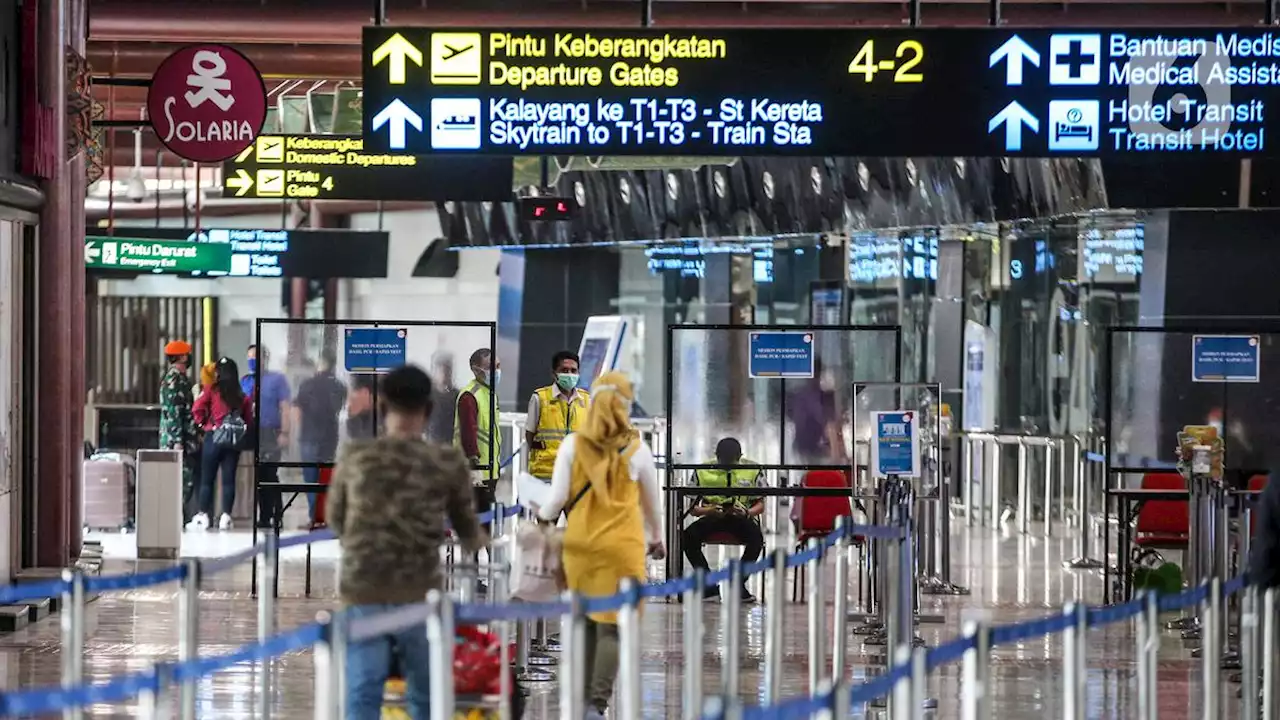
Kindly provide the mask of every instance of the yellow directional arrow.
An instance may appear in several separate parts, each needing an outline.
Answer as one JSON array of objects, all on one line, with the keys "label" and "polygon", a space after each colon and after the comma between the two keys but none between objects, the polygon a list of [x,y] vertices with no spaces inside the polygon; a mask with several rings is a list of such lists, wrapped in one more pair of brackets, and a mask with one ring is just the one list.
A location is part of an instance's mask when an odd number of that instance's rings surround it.
[{"label": "yellow directional arrow", "polygon": [[372,62],[375,67],[385,59],[389,61],[389,84],[404,84],[406,80],[406,58],[413,61],[417,65],[421,67],[423,63],[422,52],[397,32],[373,52]]},{"label": "yellow directional arrow", "polygon": [[236,197],[243,197],[252,187],[254,182],[251,176],[243,169],[238,169],[235,176],[226,179],[225,184],[227,187],[237,189]]}]

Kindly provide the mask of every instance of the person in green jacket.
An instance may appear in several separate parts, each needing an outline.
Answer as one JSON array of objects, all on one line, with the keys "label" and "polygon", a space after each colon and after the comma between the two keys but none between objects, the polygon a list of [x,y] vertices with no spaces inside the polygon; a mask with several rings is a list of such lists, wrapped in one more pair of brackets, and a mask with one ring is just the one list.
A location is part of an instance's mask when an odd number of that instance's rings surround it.
[{"label": "person in green jacket", "polygon": [[[765,508],[763,497],[701,495],[689,512],[698,519],[682,530],[682,548],[691,566],[708,571],[709,566],[703,551],[704,544],[715,535],[729,535],[743,546],[742,563],[757,561],[763,551],[764,541],[759,519]],[[695,474],[697,485],[705,488],[760,487],[762,471],[755,467],[736,467],[732,469],[699,469]],[[723,466],[753,465],[751,461],[744,458],[739,440],[730,437],[720,440],[716,448],[715,459],[707,463]],[[719,597],[719,586],[712,586],[705,590],[707,600]],[[755,600],[744,584],[741,590],[743,601],[750,602]]]},{"label": "person in green jacket", "polygon": [[492,507],[494,500],[494,493],[502,461],[496,398],[493,393],[501,377],[501,364],[489,348],[479,348],[470,356],[470,366],[475,378],[459,392],[455,407],[454,443],[468,460],[472,469],[472,478],[477,512],[484,512]]}]

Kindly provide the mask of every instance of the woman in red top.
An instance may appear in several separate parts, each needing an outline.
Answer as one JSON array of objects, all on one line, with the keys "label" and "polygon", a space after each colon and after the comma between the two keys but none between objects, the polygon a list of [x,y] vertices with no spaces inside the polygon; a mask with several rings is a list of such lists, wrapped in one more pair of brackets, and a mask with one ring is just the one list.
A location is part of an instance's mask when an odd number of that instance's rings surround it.
[{"label": "woman in red top", "polygon": [[201,464],[201,476],[199,492],[199,512],[192,520],[188,527],[200,530],[208,528],[214,512],[214,490],[219,469],[222,473],[221,513],[219,527],[223,530],[230,529],[232,522],[230,513],[234,504],[236,488],[236,472],[240,451],[240,447],[230,447],[219,444],[216,431],[233,412],[238,414],[245,426],[251,426],[253,417],[252,398],[244,394],[240,384],[238,368],[234,360],[224,357],[217,362],[214,384],[198,397],[193,406],[193,414],[195,421],[205,433]]}]

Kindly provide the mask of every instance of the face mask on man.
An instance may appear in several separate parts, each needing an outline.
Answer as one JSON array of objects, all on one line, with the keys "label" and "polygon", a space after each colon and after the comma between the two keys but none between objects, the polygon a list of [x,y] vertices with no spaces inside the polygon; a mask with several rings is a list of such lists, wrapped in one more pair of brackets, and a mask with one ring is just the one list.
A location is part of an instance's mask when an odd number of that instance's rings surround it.
[{"label": "face mask on man", "polygon": [[249,358],[247,361],[247,368],[250,373],[255,373],[257,370],[258,362],[256,358]]},{"label": "face mask on man", "polygon": [[501,376],[501,369],[490,371],[482,371],[485,384],[494,387],[500,382]]},{"label": "face mask on man", "polygon": [[565,391],[570,391],[577,387],[579,382],[579,375],[576,373],[558,373],[556,378],[558,386]]}]

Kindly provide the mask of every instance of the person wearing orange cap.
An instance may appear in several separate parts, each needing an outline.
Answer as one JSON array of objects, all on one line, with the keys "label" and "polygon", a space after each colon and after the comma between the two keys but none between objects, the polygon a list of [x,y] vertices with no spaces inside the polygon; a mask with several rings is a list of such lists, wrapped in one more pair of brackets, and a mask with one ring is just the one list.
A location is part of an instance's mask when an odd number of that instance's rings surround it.
[{"label": "person wearing orange cap", "polygon": [[199,458],[200,439],[193,415],[193,384],[188,372],[190,366],[192,349],[188,342],[181,340],[174,340],[165,345],[164,352],[168,365],[160,386],[160,445],[162,449],[183,451],[183,503],[184,525],[188,519],[195,488],[193,469]]}]

